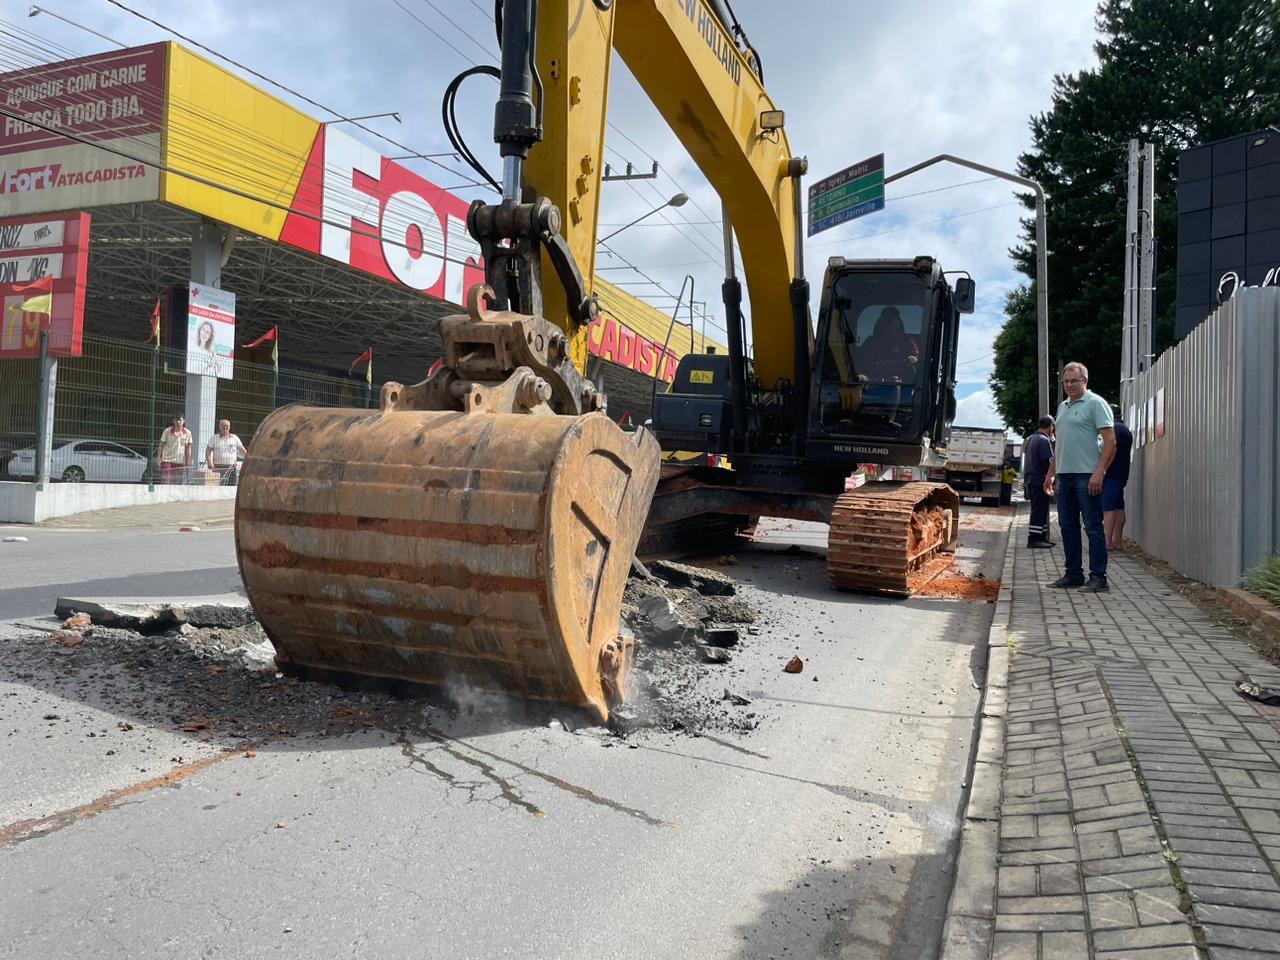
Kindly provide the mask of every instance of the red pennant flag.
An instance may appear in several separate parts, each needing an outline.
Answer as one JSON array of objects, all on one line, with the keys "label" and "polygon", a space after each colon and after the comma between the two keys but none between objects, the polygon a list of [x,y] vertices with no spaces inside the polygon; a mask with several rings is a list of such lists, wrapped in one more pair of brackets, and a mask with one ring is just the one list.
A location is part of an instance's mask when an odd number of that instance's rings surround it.
[{"label": "red pennant flag", "polygon": [[249,349],[257,347],[266,342],[276,342],[278,338],[277,326],[273,326],[264,334],[252,342],[242,346],[246,349]]},{"label": "red pennant flag", "polygon": [[161,300],[158,298],[155,303],[150,319],[151,327],[151,338],[158,348],[160,341]]},{"label": "red pennant flag", "polygon": [[429,368],[427,376],[430,377],[434,375],[443,365],[443,358],[439,358]]},{"label": "red pennant flag", "polygon": [[369,365],[369,372],[367,378],[371,380],[371,367],[373,356],[373,349],[370,347],[353,361],[349,369],[349,375],[353,374],[356,367],[363,362],[368,361]]},{"label": "red pennant flag", "polygon": [[24,284],[14,286],[14,292],[21,293],[51,294],[53,291],[53,278],[52,274],[46,274],[37,280]]}]

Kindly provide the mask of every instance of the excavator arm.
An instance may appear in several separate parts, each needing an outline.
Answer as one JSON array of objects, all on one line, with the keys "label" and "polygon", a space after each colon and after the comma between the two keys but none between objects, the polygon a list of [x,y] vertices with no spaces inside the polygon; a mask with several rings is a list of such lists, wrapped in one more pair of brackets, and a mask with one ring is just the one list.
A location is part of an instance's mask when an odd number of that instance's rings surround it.
[{"label": "excavator arm", "polygon": [[[797,341],[793,326],[792,281],[800,277],[798,181],[805,162],[792,157],[784,128],[764,128],[761,119],[780,116],[749,59],[739,48],[715,3],[693,0],[538,0],[532,44],[542,91],[542,141],[530,146],[523,168],[524,196],[546,197],[560,208],[562,234],[584,279],[594,276],[612,52],[614,48],[722,200],[724,211],[737,234],[751,304],[756,374],[765,386],[796,377]],[[542,284],[543,315],[563,328],[570,337],[575,365],[585,370],[587,330],[575,305],[568,304],[561,284]],[[504,25],[530,0],[506,0]],[[542,275],[549,276],[555,267],[544,252]],[[809,363],[807,342],[802,362]]]}]

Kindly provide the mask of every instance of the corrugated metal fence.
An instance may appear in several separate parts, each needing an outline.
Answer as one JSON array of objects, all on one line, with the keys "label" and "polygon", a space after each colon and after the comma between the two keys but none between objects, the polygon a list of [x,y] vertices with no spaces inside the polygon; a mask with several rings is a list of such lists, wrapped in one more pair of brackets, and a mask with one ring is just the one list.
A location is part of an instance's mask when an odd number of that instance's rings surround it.
[{"label": "corrugated metal fence", "polygon": [[1280,288],[1244,288],[1136,379],[1125,415],[1136,439],[1128,492],[1126,533],[1148,552],[1168,562],[1178,572],[1214,586],[1238,584],[1241,573],[1268,554],[1280,553],[1280,352]]}]

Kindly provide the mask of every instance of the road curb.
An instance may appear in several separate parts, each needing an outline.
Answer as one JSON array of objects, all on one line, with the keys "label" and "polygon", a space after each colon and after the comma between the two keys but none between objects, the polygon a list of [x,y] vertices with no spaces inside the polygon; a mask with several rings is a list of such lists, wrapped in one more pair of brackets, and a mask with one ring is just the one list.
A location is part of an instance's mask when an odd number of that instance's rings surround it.
[{"label": "road curb", "polygon": [[1007,640],[1012,602],[1012,587],[1015,552],[1013,538],[1017,524],[1016,515],[1007,532],[1000,588],[987,641],[987,675],[970,764],[969,786],[956,854],[954,883],[947,907],[940,960],[989,960],[992,954],[996,895],[996,870],[1003,771],[1009,659]]}]

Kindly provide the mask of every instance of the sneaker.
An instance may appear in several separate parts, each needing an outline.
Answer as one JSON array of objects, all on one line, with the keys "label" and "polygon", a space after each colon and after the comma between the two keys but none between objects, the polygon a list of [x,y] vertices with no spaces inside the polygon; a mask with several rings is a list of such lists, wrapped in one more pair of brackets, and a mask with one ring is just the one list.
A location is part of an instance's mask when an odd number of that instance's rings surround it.
[{"label": "sneaker", "polygon": [[1052,548],[1053,544],[1049,542],[1040,540],[1030,540],[1026,545],[1028,549],[1048,549]]},{"label": "sneaker", "polygon": [[1105,577],[1092,576],[1085,585],[1080,588],[1082,592],[1096,593],[1109,592],[1109,586]]},{"label": "sneaker", "polygon": [[1065,575],[1054,581],[1048,586],[1063,589],[1082,587],[1085,582],[1082,578],[1072,577]]}]

